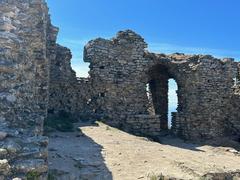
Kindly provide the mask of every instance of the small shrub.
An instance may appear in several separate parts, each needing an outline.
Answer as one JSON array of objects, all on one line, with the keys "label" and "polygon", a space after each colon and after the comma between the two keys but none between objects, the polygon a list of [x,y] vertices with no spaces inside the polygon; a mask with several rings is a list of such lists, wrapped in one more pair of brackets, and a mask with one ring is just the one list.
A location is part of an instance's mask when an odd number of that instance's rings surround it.
[{"label": "small shrub", "polygon": [[26,178],[28,180],[39,180],[40,176],[40,174],[39,173],[34,171],[31,171],[27,173]]},{"label": "small shrub", "polygon": [[158,175],[157,175],[153,173],[151,174],[149,174],[148,177],[149,180],[164,180],[165,179],[163,175],[162,174]]}]

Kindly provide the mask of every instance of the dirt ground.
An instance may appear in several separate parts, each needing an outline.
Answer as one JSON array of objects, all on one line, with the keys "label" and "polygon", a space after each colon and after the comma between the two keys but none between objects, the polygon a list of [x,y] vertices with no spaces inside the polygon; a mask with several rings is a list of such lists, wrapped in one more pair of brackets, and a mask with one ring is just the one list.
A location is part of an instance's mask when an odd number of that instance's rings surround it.
[{"label": "dirt ground", "polygon": [[161,139],[161,144],[142,137],[137,137],[108,126],[102,123],[94,124],[78,124],[80,131],[68,133],[56,132],[50,134],[49,157],[50,177],[54,176],[61,180],[145,180],[153,178],[156,175],[162,175],[179,179],[198,179],[208,173],[220,173],[240,171],[240,153],[234,149],[229,147],[216,147],[208,145],[199,145],[186,143],[179,139],[173,138],[168,136]]}]

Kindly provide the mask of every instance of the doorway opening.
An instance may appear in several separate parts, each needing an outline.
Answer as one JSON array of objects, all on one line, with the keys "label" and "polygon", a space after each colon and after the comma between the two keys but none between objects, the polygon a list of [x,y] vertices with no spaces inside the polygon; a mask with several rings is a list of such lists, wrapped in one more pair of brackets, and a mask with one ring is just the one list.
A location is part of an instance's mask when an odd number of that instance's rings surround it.
[{"label": "doorway opening", "polygon": [[150,80],[147,85],[150,93],[148,93],[149,102],[152,102],[153,111],[155,115],[160,115],[160,121],[161,129],[163,130],[167,130],[171,129],[172,125],[172,117],[174,116],[174,112],[176,112],[178,104],[178,97],[176,91],[178,88],[177,84],[175,80],[171,74],[169,72],[167,67],[163,65],[156,65],[149,71],[150,79]]}]

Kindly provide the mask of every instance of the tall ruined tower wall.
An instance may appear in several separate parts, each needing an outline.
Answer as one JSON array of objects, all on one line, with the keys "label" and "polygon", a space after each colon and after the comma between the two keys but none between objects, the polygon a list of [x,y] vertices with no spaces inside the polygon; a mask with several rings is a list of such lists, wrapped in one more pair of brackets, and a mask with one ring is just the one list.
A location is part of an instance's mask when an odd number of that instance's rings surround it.
[{"label": "tall ruined tower wall", "polygon": [[0,131],[1,135],[0,148],[1,148],[0,155],[1,162],[0,173],[0,179],[15,177],[20,177],[25,175],[31,171],[37,172],[41,178],[45,177],[47,172],[47,139],[42,136],[43,122],[47,115],[49,78],[49,64],[50,60],[55,58],[55,43],[58,29],[52,26],[50,20],[46,3],[42,0],[36,0],[32,1],[26,0],[1,0],[0,3],[0,90]]}]

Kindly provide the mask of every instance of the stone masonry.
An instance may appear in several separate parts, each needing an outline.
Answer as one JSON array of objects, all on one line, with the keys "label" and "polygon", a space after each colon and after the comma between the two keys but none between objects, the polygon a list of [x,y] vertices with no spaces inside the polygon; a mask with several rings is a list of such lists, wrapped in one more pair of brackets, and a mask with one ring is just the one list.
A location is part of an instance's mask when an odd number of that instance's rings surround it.
[{"label": "stone masonry", "polygon": [[[138,134],[152,135],[157,134],[162,130],[168,129],[168,80],[172,78],[177,82],[178,88],[178,105],[177,112],[173,113],[172,132],[182,138],[195,140],[216,138],[233,134],[239,134],[239,93],[234,93],[234,79],[238,78],[239,64],[232,59],[224,59],[220,60],[209,55],[186,55],[177,53],[170,55],[150,53],[145,49],[147,46],[143,39],[137,34],[129,30],[119,32],[116,37],[110,40],[101,39],[101,38],[91,41],[85,46],[84,60],[90,63],[90,79],[93,85],[92,89],[96,110],[95,108],[94,112],[101,115],[103,120],[109,124],[126,130]],[[148,98],[146,85],[150,88],[151,98]],[[149,112],[149,105],[153,105],[154,114]]]},{"label": "stone masonry", "polygon": [[71,65],[71,60],[72,56],[70,50],[57,44],[56,51],[56,58],[50,62],[50,72],[49,99],[48,114],[57,114],[61,112],[65,112],[70,113],[78,117],[87,113],[88,106],[87,103],[90,98],[89,87],[90,87],[89,82],[87,78],[77,78],[76,73],[72,70]]},{"label": "stone masonry", "polygon": [[51,24],[47,6],[44,0],[0,0],[0,133],[0,179],[6,180],[16,178],[34,177],[40,179],[46,179],[48,170],[47,157],[48,138],[43,136],[43,123],[48,114],[56,114],[64,111],[82,119],[90,117],[97,120],[101,120],[111,125],[137,135],[156,137],[168,130],[168,79],[174,79],[177,83],[178,106],[177,111],[172,114],[172,133],[182,138],[192,140],[205,140],[214,138],[240,136],[240,64],[229,58],[223,59],[218,59],[208,55],[186,55],[177,53],[169,55],[152,53],[147,51],[147,44],[141,36],[130,30],[120,31],[117,36],[110,40],[99,38],[91,41],[84,47],[84,61],[90,63],[89,78],[77,78],[71,67],[71,50],[56,44],[58,29]]},{"label": "stone masonry", "polygon": [[47,115],[48,99],[49,69],[49,62],[55,58],[55,43],[58,29],[51,25],[46,4],[43,0],[0,0],[0,78],[1,82],[0,87],[0,179],[9,179],[17,177],[24,177],[34,175],[42,179],[46,179],[47,172],[48,168],[47,163],[47,146],[48,142],[47,138],[42,136],[43,122]]}]

